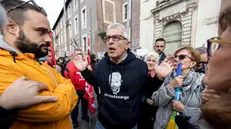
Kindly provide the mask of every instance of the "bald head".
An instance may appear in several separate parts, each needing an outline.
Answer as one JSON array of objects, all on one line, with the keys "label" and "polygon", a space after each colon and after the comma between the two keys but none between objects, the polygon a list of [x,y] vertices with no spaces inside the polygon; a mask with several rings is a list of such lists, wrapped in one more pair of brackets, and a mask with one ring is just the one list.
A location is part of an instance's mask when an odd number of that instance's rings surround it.
[{"label": "bald head", "polygon": [[0,5],[0,30],[2,30],[7,21],[7,18],[6,13],[3,7]]}]

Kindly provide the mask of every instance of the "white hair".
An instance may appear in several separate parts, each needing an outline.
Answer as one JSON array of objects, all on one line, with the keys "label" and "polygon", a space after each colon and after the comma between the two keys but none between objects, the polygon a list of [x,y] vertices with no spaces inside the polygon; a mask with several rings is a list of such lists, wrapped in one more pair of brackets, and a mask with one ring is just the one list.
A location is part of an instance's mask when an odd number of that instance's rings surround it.
[{"label": "white hair", "polygon": [[124,38],[125,38],[129,40],[128,31],[128,29],[124,27],[124,25],[120,23],[111,23],[109,26],[108,24],[107,31],[110,29],[116,28],[120,28],[123,29],[124,33],[124,36],[123,34]]},{"label": "white hair", "polygon": [[144,61],[147,62],[148,58],[153,57],[154,57],[157,63],[159,60],[159,54],[155,52],[150,52],[146,54],[144,58]]},{"label": "white hair", "polygon": [[7,17],[5,9],[1,6],[1,5],[0,3],[0,30],[3,29],[4,25],[5,26],[7,22]]}]

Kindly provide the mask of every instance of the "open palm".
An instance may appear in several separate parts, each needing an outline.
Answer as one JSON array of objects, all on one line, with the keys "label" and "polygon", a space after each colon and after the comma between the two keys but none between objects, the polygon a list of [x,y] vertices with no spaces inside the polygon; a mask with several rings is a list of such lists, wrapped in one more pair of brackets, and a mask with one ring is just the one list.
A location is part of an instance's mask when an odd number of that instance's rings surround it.
[{"label": "open palm", "polygon": [[166,58],[160,65],[156,65],[155,67],[155,71],[156,71],[158,77],[160,78],[164,78],[168,76],[172,71],[174,67],[172,61],[171,62],[170,57],[166,57]]},{"label": "open palm", "polygon": [[83,71],[87,68],[88,64],[87,60],[85,59],[77,59],[79,60],[75,60],[73,61],[76,67],[79,71]]}]

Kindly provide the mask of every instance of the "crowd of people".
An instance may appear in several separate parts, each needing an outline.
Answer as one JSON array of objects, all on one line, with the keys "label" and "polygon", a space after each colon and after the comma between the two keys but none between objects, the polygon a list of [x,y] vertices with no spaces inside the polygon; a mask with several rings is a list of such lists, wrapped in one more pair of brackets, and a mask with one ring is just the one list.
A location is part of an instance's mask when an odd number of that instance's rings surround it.
[{"label": "crowd of people", "polygon": [[[104,40],[107,46],[107,50],[102,59],[98,60],[94,54],[85,53],[80,49],[76,48],[70,57],[59,57],[55,62],[50,49],[50,44],[52,40],[50,36],[51,31],[47,15],[44,9],[40,7],[32,0],[26,2],[19,0],[2,0],[0,8],[0,29],[3,37],[0,42],[0,129],[75,129],[79,127],[79,119],[89,124],[90,119],[88,109],[90,108],[96,108],[93,102],[89,104],[88,93],[87,89],[90,87],[94,88],[98,105],[97,118],[95,129],[180,129],[230,129],[231,118],[230,111],[231,113],[230,77],[231,71],[229,67],[231,63],[231,56],[229,56],[231,48],[231,7],[222,10],[219,19],[219,37],[208,39],[206,47],[201,47],[195,49],[189,46],[185,46],[178,49],[171,55],[165,54],[164,51],[167,44],[164,38],[156,39],[153,46],[153,51],[146,54],[142,61],[130,50],[130,42],[128,36],[128,30],[121,23],[111,23],[107,28],[107,32]],[[170,124],[175,124],[176,126],[170,128]],[[171,123],[172,119],[175,123]]]}]

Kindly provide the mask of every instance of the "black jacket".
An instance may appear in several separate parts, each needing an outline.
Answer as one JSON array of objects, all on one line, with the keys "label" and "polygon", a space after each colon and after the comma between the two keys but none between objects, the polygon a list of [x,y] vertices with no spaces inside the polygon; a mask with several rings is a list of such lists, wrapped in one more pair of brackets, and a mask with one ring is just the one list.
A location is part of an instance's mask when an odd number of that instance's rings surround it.
[{"label": "black jacket", "polygon": [[139,59],[135,57],[135,56],[129,49],[127,56],[125,60],[118,64],[112,63],[106,52],[105,58],[100,61],[97,66],[93,74],[88,70],[83,71],[82,74],[86,81],[87,81],[94,86],[100,87],[101,92],[99,96],[100,101],[98,117],[99,121],[108,129],[120,128],[123,129],[130,129],[136,125],[138,120],[139,108],[141,104],[141,88],[145,86],[145,82],[147,82],[149,77],[146,63]]},{"label": "black jacket", "polygon": [[159,64],[163,63],[162,62],[166,57],[166,56],[164,52],[159,55],[160,56],[159,59]]},{"label": "black jacket", "polygon": [[158,90],[161,85],[162,85],[163,81],[161,81],[155,76],[153,79],[150,75],[149,79],[150,80],[145,83],[145,88],[142,89],[142,99],[143,103],[142,101],[140,116],[139,117],[141,121],[148,119],[152,119],[154,118],[155,120],[155,115],[158,108],[159,107],[157,107],[150,105],[146,102],[149,97],[150,100],[153,93],[154,92]]},{"label": "black jacket", "polygon": [[17,111],[15,110],[11,110],[9,111],[4,109],[0,107],[0,128],[3,129],[9,129],[11,125],[16,118],[17,114]]}]

